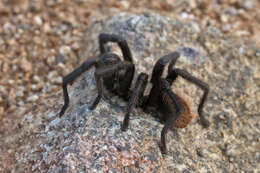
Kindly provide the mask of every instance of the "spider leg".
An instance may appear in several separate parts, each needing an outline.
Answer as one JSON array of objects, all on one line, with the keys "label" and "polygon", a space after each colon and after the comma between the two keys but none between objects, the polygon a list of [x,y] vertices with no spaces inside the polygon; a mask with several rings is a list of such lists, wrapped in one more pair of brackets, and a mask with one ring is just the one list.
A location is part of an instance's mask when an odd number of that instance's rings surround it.
[{"label": "spider leg", "polygon": [[[159,78],[159,85],[161,92],[162,95],[164,95],[162,100],[166,105],[169,104],[169,97],[176,109],[176,115],[171,117],[167,119],[166,123],[161,132],[161,141],[162,153],[165,154],[167,153],[166,139],[166,135],[169,129],[173,127],[175,120],[183,113],[184,109],[176,94],[171,90],[171,87],[167,80],[161,78],[160,80]],[[172,106],[171,104],[168,106]],[[166,96],[168,97],[165,97]]]},{"label": "spider leg", "polygon": [[103,96],[103,88],[104,90],[103,83],[103,77],[110,76],[122,69],[126,68],[128,69],[133,68],[134,64],[131,63],[126,61],[121,61],[123,62],[120,62],[111,66],[103,68],[104,69],[97,69],[95,73],[95,79],[96,77],[98,91],[98,95],[95,99],[91,107],[90,108],[91,110],[95,109],[100,100]]},{"label": "spider leg", "polygon": [[126,131],[128,127],[129,123],[129,120],[130,114],[136,106],[139,102],[140,104],[141,99],[143,96],[147,83],[148,79],[148,75],[144,73],[142,73],[139,75],[134,88],[130,98],[129,103],[127,110],[127,114],[126,112],[122,126],[122,131]]},{"label": "spider leg", "polygon": [[200,122],[204,127],[208,127],[209,125],[209,121],[204,117],[203,112],[204,103],[206,102],[209,91],[209,86],[208,84],[193,76],[185,70],[179,69],[175,68],[177,69],[173,69],[168,75],[166,79],[171,85],[176,79],[179,75],[190,82],[200,87],[204,92],[199,104],[198,109],[198,113],[200,117]]},{"label": "spider leg", "polygon": [[153,84],[157,82],[157,81],[162,75],[165,67],[169,62],[172,67],[174,65],[176,61],[179,57],[180,56],[178,52],[171,52],[171,53],[160,58],[156,63],[153,69],[151,81]]},{"label": "spider leg", "polygon": [[108,42],[114,42],[118,43],[119,46],[121,50],[125,61],[133,62],[132,57],[132,55],[126,40],[121,37],[121,36],[113,34],[109,34],[101,33],[99,36],[99,40],[100,50],[101,54],[102,54],[106,53],[104,45]]},{"label": "spider leg", "polygon": [[160,93],[156,91],[158,91],[158,79],[160,79],[163,73],[165,66],[169,63],[170,63],[168,69],[172,68],[175,64],[180,55],[179,54],[178,52],[171,52],[171,53],[167,55],[160,58],[156,63],[153,69],[151,81],[152,84],[153,82],[153,86],[148,97],[147,102],[143,105],[148,112],[150,111],[148,110],[156,109],[157,101],[158,97]]},{"label": "spider leg", "polygon": [[129,97],[129,92],[131,85],[132,81],[134,77],[135,70],[135,66],[133,65],[131,66],[130,66],[127,68],[123,79],[120,79],[119,81],[120,85],[119,83],[120,88],[119,91],[119,95],[120,95],[126,99],[130,98]]},{"label": "spider leg", "polygon": [[68,84],[72,85],[72,84],[75,80],[78,77],[84,72],[86,71],[94,65],[96,65],[96,64],[98,60],[97,58],[91,58],[93,59],[89,59],[82,64],[81,65],[66,76],[63,78],[63,82],[62,84],[64,99],[64,104],[59,114],[60,118],[63,115],[69,104],[69,98],[68,94],[67,87]]}]

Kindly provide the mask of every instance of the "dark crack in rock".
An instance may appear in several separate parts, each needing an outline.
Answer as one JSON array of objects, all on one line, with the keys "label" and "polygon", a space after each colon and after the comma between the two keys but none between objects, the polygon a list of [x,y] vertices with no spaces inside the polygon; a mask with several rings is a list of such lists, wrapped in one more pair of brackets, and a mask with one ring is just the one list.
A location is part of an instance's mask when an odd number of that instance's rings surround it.
[{"label": "dark crack in rock", "polygon": [[[143,72],[151,74],[152,68],[156,61],[162,56],[172,51],[178,50],[182,55],[175,66],[185,69],[210,85],[211,91],[204,111],[211,124],[210,129],[203,129],[197,122],[197,117],[185,129],[178,129],[177,137],[172,131],[168,133],[167,143],[169,151],[168,155],[162,156],[159,147],[160,135],[163,125],[149,114],[145,114],[140,108],[136,109],[130,119],[130,126],[126,132],[122,132],[120,128],[125,112],[127,103],[117,97],[111,97],[111,101],[101,100],[95,111],[90,111],[89,107],[97,93],[94,77],[94,69],[90,70],[81,76],[69,89],[69,93],[71,100],[70,105],[64,116],[60,119],[57,115],[63,104],[63,97],[61,92],[57,95],[48,97],[35,107],[20,120],[19,124],[13,124],[9,116],[3,119],[4,124],[0,129],[0,148],[2,155],[0,162],[0,166],[11,172],[149,172],[249,172],[259,171],[260,145],[260,111],[259,69],[260,61],[256,55],[259,50],[256,46],[241,38],[228,38],[215,28],[209,27],[203,30],[192,23],[185,23],[163,16],[149,13],[137,15],[121,13],[113,17],[101,21],[93,18],[87,27],[81,61],[85,60],[89,57],[99,55],[97,37],[102,32],[119,34],[125,37],[132,51],[138,73]],[[202,91],[181,78],[171,87],[176,93],[186,99],[195,115]],[[112,43],[108,48],[120,54],[119,48]],[[4,131],[6,126],[13,126],[12,131]]]}]

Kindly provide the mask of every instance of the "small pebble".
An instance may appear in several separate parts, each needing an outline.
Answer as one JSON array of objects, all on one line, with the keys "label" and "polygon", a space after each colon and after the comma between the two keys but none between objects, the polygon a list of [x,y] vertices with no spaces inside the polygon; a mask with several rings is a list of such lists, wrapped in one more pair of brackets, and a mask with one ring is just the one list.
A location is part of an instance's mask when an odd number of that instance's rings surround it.
[{"label": "small pebble", "polygon": [[36,16],[35,15],[34,20],[36,23],[36,24],[41,25],[43,24],[43,22],[40,16]]},{"label": "small pebble", "polygon": [[59,52],[63,55],[67,55],[71,50],[72,49],[68,46],[61,46],[59,50]]},{"label": "small pebble", "polygon": [[26,99],[28,100],[26,101],[33,102],[39,99],[39,96],[37,95],[31,95],[33,96],[30,96]]}]

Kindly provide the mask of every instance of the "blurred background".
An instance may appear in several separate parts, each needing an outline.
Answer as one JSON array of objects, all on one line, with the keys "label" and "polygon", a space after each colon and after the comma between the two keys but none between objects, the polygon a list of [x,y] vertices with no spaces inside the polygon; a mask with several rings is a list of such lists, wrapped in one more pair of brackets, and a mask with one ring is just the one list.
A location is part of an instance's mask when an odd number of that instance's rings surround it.
[{"label": "blurred background", "polygon": [[200,24],[201,29],[207,26],[214,26],[218,28],[228,35],[232,35],[249,38],[260,45],[260,0],[158,0],[154,1],[146,0],[134,0],[130,1],[124,0],[53,0],[2,0],[0,3],[0,87],[0,119],[13,113],[21,116],[36,102],[43,98],[47,95],[61,92],[61,86],[62,78],[80,64],[87,57],[80,57],[80,52],[83,46],[84,32],[90,18],[94,16],[98,19],[102,19],[120,12],[142,13],[147,11],[159,13],[183,21],[195,21]]}]

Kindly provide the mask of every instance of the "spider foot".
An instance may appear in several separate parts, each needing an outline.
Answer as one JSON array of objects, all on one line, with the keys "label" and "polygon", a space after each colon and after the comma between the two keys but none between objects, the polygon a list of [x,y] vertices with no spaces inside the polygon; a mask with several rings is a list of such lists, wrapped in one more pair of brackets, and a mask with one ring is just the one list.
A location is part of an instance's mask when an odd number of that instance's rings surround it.
[{"label": "spider foot", "polygon": [[97,106],[97,104],[95,104],[95,101],[89,108],[90,110],[94,110]]},{"label": "spider foot", "polygon": [[204,117],[200,117],[200,120],[199,121],[201,125],[205,128],[208,128],[210,126],[210,122],[206,119]]},{"label": "spider foot", "polygon": [[167,154],[167,148],[165,146],[161,145],[160,144],[160,149],[162,154],[164,155]]},{"label": "spider foot", "polygon": [[64,113],[64,111],[61,111],[59,114],[60,119]]},{"label": "spider foot", "polygon": [[61,118],[65,112],[68,106],[66,105],[64,105],[61,110],[59,114],[60,119]]},{"label": "spider foot", "polygon": [[94,110],[97,106],[101,99],[101,95],[98,95],[92,104],[89,108],[90,110]]},{"label": "spider foot", "polygon": [[126,131],[128,128],[128,124],[129,124],[127,120],[125,118],[121,127],[121,128],[122,131]]}]

